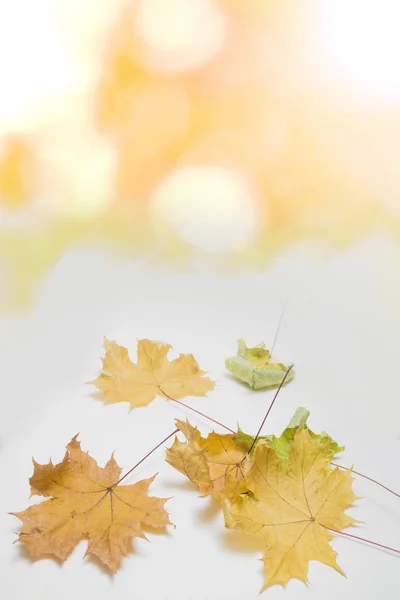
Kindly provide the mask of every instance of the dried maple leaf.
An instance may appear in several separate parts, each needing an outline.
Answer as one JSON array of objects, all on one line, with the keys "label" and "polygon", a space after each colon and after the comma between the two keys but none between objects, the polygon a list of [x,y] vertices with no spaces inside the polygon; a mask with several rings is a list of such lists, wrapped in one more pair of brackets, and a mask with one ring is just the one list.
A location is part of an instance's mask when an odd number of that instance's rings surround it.
[{"label": "dried maple leaf", "polygon": [[30,478],[31,494],[51,497],[51,499],[30,507],[23,512],[11,513],[22,521],[22,530],[17,539],[26,545],[32,556],[53,555],[62,560],[66,558],[81,539],[88,539],[88,547],[85,555],[96,555],[113,573],[119,568],[121,558],[127,555],[129,544],[132,538],[137,537],[147,539],[143,531],[143,526],[154,528],[163,528],[170,523],[168,514],[163,507],[167,499],[148,496],[148,489],[155,477],[139,481],[131,485],[116,485],[120,477],[121,469],[112,456],[104,468],[99,467],[96,462],[87,452],[83,452],[75,436],[68,445],[63,461],[55,466],[51,461],[44,466],[34,462],[34,475]]},{"label": "dried maple leaf", "polygon": [[202,437],[197,427],[193,427],[190,423],[176,420],[176,426],[186,437],[187,442],[180,442],[176,436],[174,443],[166,452],[166,461],[196,484],[203,495],[211,494],[218,498],[224,493],[227,476],[236,481],[241,481],[245,475],[246,463],[245,458],[250,444],[236,441],[235,434],[229,434],[223,435],[212,432],[206,438]]},{"label": "dried maple leaf", "polygon": [[214,382],[204,376],[205,372],[200,369],[197,362],[192,354],[180,354],[178,358],[170,362],[167,358],[171,345],[145,339],[138,340],[138,361],[136,365],[130,360],[127,349],[112,341],[105,339],[104,346],[106,351],[103,360],[103,372],[93,381],[89,382],[102,391],[106,400],[111,403],[122,402],[127,402],[133,407],[146,406],[159,395],[171,399],[179,399],[189,395],[196,396],[203,396],[214,388]]},{"label": "dried maple leaf", "polygon": [[328,543],[334,538],[329,529],[339,531],[352,525],[357,521],[344,513],[358,497],[353,493],[351,471],[344,472],[330,467],[330,457],[326,450],[329,441],[315,440],[305,427],[301,426],[297,430],[291,445],[287,470],[283,467],[281,457],[263,441],[258,444],[253,461],[245,477],[238,494],[232,493],[222,501],[226,526],[237,529],[247,534],[260,536],[265,540],[268,549],[263,560],[265,567],[265,581],[262,590],[277,584],[284,586],[294,577],[307,583],[308,567],[310,560],[317,560],[344,574],[336,561],[336,553]]},{"label": "dried maple leaf", "polygon": [[[238,346],[237,355],[226,359],[225,364],[226,368],[241,381],[245,382],[252,388],[256,390],[276,386],[280,384],[289,368],[281,363],[270,363],[271,355],[270,351],[266,348],[263,342],[252,348],[248,348],[243,339],[238,339]],[[293,368],[286,377],[285,384],[289,382],[295,375]]]}]

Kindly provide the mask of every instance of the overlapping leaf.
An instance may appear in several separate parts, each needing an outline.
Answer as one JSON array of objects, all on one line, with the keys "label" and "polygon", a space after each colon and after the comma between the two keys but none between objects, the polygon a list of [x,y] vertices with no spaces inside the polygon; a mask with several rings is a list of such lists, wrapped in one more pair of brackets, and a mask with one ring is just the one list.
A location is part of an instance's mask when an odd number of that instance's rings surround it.
[{"label": "overlapping leaf", "polygon": [[176,426],[186,436],[186,441],[181,443],[176,436],[174,443],[166,452],[166,461],[183,474],[187,476],[189,480],[196,484],[203,495],[211,494],[216,497],[220,497],[224,493],[227,477],[239,481],[243,479],[246,467],[245,461],[249,445],[245,442],[238,442],[233,434],[222,435],[212,432],[206,438],[202,437],[197,427],[193,427],[188,421],[184,422],[176,420]]},{"label": "overlapping leaf", "polygon": [[[257,439],[252,452],[254,452],[256,446],[259,442],[263,441],[277,452],[282,461],[284,468],[286,468],[288,464],[290,449],[299,426],[307,426],[307,422],[310,412],[306,409],[299,406],[288,425],[279,437],[274,435],[262,436]],[[326,433],[324,432],[317,434],[309,429],[310,436],[313,440],[323,442],[326,456],[332,460],[336,455],[345,449],[341,446]],[[235,438],[238,442],[253,445],[254,438],[243,432],[240,428]]]},{"label": "overlapping leaf", "polygon": [[[258,444],[251,464],[238,490],[234,483],[232,492],[222,500],[226,526],[247,534],[263,537],[268,549],[263,559],[265,567],[265,578],[263,590],[275,584],[285,585],[294,578],[307,582],[309,561],[317,560],[343,573],[336,561],[336,552],[329,546],[333,536],[330,530],[340,531],[354,524],[355,520],[345,513],[357,497],[352,490],[352,479],[350,470],[345,472],[330,467],[330,441],[314,438],[304,425],[297,428],[290,445],[289,457],[286,469],[276,450],[263,441]],[[228,480],[227,488],[233,485]],[[234,494],[235,486],[238,493]]]}]

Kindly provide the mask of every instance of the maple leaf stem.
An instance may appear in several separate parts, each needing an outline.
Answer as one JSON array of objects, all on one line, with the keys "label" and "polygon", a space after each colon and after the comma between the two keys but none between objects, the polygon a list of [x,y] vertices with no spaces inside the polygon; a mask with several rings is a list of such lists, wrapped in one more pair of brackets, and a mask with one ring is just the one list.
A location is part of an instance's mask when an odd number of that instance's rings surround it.
[{"label": "maple leaf stem", "polygon": [[270,357],[267,362],[263,365],[263,368],[267,367],[271,360],[276,344],[280,330],[282,323],[290,298],[290,295],[286,300],[286,301],[282,310],[273,342],[270,353]]},{"label": "maple leaf stem", "polygon": [[266,413],[257,433],[254,439],[250,448],[245,456],[242,461],[243,462],[246,457],[250,454],[254,447],[262,429],[276,400],[290,372],[293,369],[294,365],[293,363],[288,369],[285,374],[279,386],[269,407]]},{"label": "maple leaf stem", "polygon": [[400,494],[398,493],[386,486],[374,479],[361,473],[347,467],[332,462],[331,464],[341,469],[347,470],[351,470],[352,472],[353,473],[366,479],[372,482],[386,490],[392,494],[400,498]]},{"label": "maple leaf stem", "polygon": [[393,552],[400,554],[400,549],[393,548],[379,543],[368,539],[341,531],[336,530],[329,527],[327,527],[321,524],[324,528],[330,531],[339,535],[342,535],[355,540],[360,541],[379,547],[387,550]]},{"label": "maple leaf stem", "polygon": [[179,429],[176,429],[172,432],[159,443],[151,450],[137,463],[122,477],[111,487],[114,487],[118,485],[127,477],[141,464],[154,452],[174,435],[180,431]]},{"label": "maple leaf stem", "polygon": [[190,410],[220,426],[233,434],[237,433],[236,432],[227,426],[220,422],[207,415],[188,405],[178,400],[171,397],[167,394],[160,388],[160,390],[165,397],[170,400],[177,403],[186,408]]}]

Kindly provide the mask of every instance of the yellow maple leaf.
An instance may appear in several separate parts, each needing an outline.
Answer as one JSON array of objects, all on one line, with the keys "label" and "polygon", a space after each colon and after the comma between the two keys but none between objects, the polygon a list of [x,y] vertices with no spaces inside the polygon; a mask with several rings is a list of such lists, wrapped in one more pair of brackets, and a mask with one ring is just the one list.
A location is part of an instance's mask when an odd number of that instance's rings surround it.
[{"label": "yellow maple leaf", "polygon": [[[267,551],[263,560],[265,567],[265,582],[261,591],[275,584],[285,586],[293,577],[307,583],[309,561],[317,560],[344,574],[336,561],[337,554],[328,543],[334,538],[329,529],[340,531],[357,522],[344,512],[358,497],[353,493],[351,471],[345,472],[329,467],[331,458],[325,447],[327,443],[312,438],[308,429],[303,426],[297,430],[291,447],[287,471],[283,466],[278,454],[264,442],[260,442],[256,449],[254,460],[245,477],[243,483],[247,490],[240,489],[238,494],[227,494],[222,501],[226,526],[250,535],[262,536],[267,545]],[[233,489],[235,485],[228,482],[227,487]]]},{"label": "yellow maple leaf", "polygon": [[204,376],[205,372],[200,369],[197,362],[192,354],[180,354],[178,358],[170,362],[167,358],[171,345],[145,339],[139,340],[137,352],[138,358],[137,365],[130,360],[127,349],[113,341],[104,340],[105,355],[102,360],[103,364],[103,372],[93,381],[89,382],[102,391],[106,400],[111,403],[122,402],[127,402],[133,407],[146,406],[159,395],[174,400],[190,395],[195,396],[203,396],[214,388],[214,382]]},{"label": "yellow maple leaf", "polygon": [[176,436],[174,443],[166,452],[166,461],[196,484],[203,495],[211,494],[218,498],[224,494],[227,478],[236,481],[241,481],[244,477],[246,466],[245,458],[249,448],[249,444],[237,442],[234,434],[219,434],[212,432],[206,438],[202,437],[198,429],[187,422],[176,420],[176,426],[186,437],[187,442],[180,442]]},{"label": "yellow maple leaf", "polygon": [[75,436],[67,446],[67,450],[61,463],[53,465],[51,461],[44,466],[34,462],[34,474],[30,479],[31,495],[43,495],[51,498],[22,512],[12,513],[22,521],[22,529],[17,540],[26,545],[32,556],[53,555],[64,561],[81,539],[88,539],[88,547],[85,555],[94,555],[114,573],[119,567],[121,558],[127,555],[129,544],[132,538],[137,537],[147,539],[143,531],[143,526],[161,529],[170,523],[168,514],[163,507],[167,499],[148,496],[148,489],[155,477],[139,481],[131,485],[116,485],[122,471],[112,456],[104,468],[98,466],[96,461],[87,453],[83,452]]}]

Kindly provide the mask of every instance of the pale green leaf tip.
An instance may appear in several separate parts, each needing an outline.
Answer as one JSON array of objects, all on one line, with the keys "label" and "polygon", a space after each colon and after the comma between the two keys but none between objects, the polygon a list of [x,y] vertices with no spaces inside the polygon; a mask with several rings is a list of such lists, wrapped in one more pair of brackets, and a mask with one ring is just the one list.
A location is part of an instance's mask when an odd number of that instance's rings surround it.
[{"label": "pale green leaf tip", "polygon": [[291,429],[302,425],[306,425],[308,417],[310,416],[310,411],[307,409],[303,407],[298,407],[295,412],[287,427],[287,429]]}]

